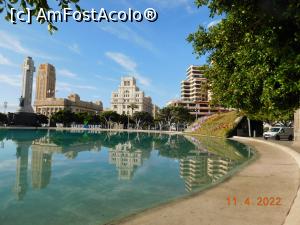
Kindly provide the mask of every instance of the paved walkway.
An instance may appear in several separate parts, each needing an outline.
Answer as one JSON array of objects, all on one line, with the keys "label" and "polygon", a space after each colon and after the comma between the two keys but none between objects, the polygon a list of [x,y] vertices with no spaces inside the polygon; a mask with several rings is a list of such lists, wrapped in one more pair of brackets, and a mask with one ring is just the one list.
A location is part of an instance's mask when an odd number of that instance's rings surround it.
[{"label": "paved walkway", "polygon": [[[147,210],[142,213],[128,217],[118,222],[109,224],[136,225],[271,225],[298,225],[300,213],[286,221],[286,218],[290,210],[298,191],[300,174],[299,167],[295,159],[278,145],[263,143],[263,141],[240,139],[244,143],[251,145],[256,148],[259,154],[258,159],[231,178],[225,182],[215,187],[191,197],[166,204],[156,208]],[[281,205],[269,206],[258,205],[260,197],[267,197],[270,203],[271,197],[279,198]],[[251,205],[248,205],[243,202],[249,197]],[[227,199],[229,195],[231,198],[231,205],[228,205]],[[233,199],[235,195],[238,204],[234,205]]]},{"label": "paved walkway", "polygon": [[300,146],[296,146],[293,141],[283,140],[278,141],[276,140],[267,140],[273,143],[288,147],[299,153],[300,153]]}]

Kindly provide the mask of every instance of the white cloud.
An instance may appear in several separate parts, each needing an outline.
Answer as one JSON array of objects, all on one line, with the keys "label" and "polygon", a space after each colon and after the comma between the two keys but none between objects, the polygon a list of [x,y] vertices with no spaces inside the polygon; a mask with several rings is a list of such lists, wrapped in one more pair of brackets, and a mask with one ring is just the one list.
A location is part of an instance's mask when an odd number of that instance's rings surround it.
[{"label": "white cloud", "polygon": [[0,65],[13,66],[18,66],[12,62],[10,61],[12,60],[10,60],[0,53]]},{"label": "white cloud", "polygon": [[75,88],[80,89],[93,90],[97,90],[97,88],[93,86],[87,85],[71,85]]},{"label": "white cloud", "polygon": [[73,43],[73,44],[68,46],[69,50],[77,54],[80,54],[80,48],[78,44],[77,43]]},{"label": "white cloud", "polygon": [[59,59],[57,58],[44,53],[31,50],[23,46],[22,42],[15,36],[10,34],[9,33],[2,30],[0,30],[0,48],[7,49],[14,52],[22,55],[26,55],[33,56],[45,59],[52,60]]},{"label": "white cloud", "polygon": [[0,83],[6,84],[12,86],[16,87],[20,87],[21,85],[21,80],[20,76],[12,75],[0,74]]},{"label": "white cloud", "polygon": [[93,86],[87,85],[76,85],[64,82],[58,82],[57,85],[57,90],[60,91],[74,92],[74,90],[83,90],[81,89],[88,90],[97,90],[97,88]]},{"label": "white cloud", "polygon": [[128,27],[127,25],[119,23],[115,23],[115,24],[111,25],[113,24],[104,25],[106,24],[101,24],[100,29],[117,37],[117,38],[131,42],[137,45],[154,53],[157,53],[158,51],[153,45],[152,43],[144,38],[135,31]]},{"label": "white cloud", "polygon": [[6,33],[7,32],[1,31],[0,32],[0,47],[3,48],[8,49],[17,53],[24,54],[26,54],[30,51],[22,46],[20,41],[15,37]]},{"label": "white cloud", "polygon": [[217,19],[219,20],[215,20],[211,22],[207,25],[207,28],[213,27],[214,26],[221,22],[221,19]]},{"label": "white cloud", "polygon": [[101,80],[115,82],[119,82],[120,80],[121,79],[112,78],[108,76],[95,75],[97,76],[95,77]]},{"label": "white cloud", "polygon": [[141,84],[146,86],[150,86],[151,81],[147,78],[139,74],[139,73],[137,70],[137,63],[131,59],[131,58],[126,55],[122,53],[116,52],[106,52],[106,56],[114,61],[118,64],[128,72],[132,74],[136,79],[138,79]]},{"label": "white cloud", "polygon": [[61,69],[57,71],[58,74],[65,77],[72,78],[77,78],[78,76],[78,75],[66,69]]},{"label": "white cloud", "polygon": [[135,62],[130,58],[124,54],[123,53],[115,52],[106,52],[106,56],[111,59],[117,63],[122,67],[128,71],[133,72],[135,72],[137,67],[137,63]]}]

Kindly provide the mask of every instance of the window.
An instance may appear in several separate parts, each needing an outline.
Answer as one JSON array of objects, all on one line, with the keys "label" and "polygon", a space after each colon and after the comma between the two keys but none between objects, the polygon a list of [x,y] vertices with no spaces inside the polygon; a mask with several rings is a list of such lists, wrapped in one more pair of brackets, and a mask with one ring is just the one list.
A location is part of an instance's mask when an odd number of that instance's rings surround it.
[{"label": "window", "polygon": [[124,86],[130,86],[130,81],[124,81]]}]

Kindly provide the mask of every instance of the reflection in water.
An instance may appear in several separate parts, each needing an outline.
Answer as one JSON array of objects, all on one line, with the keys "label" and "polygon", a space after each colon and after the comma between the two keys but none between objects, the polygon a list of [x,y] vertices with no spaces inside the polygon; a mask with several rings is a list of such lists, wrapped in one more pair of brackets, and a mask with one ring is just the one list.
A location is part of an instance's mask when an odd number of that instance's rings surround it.
[{"label": "reflection in water", "polygon": [[33,144],[32,149],[32,159],[31,163],[32,167],[32,187],[38,189],[42,189],[46,187],[50,183],[51,173],[51,162],[52,154],[47,152],[42,151],[38,148],[36,148]]},{"label": "reflection in water", "polygon": [[206,187],[217,182],[229,173],[235,167],[251,157],[250,151],[244,146],[235,142],[227,140],[203,138],[198,139],[176,135],[171,135],[140,133],[98,132],[80,132],[32,131],[0,130],[0,141],[7,140],[13,140],[17,146],[17,162],[16,183],[14,189],[17,195],[17,200],[22,200],[27,192],[28,184],[27,179],[29,150],[31,146],[31,171],[32,187],[35,189],[42,189],[47,187],[51,183],[52,159],[53,153],[63,154],[66,158],[71,160],[75,159],[80,152],[90,151],[99,152],[103,146],[108,148],[108,163],[116,166],[119,180],[132,180],[135,172],[138,168],[142,167],[145,161],[150,158],[150,154],[152,150],[158,150],[159,155],[166,158],[179,160],[179,169],[178,174],[184,181],[186,191],[189,192]]},{"label": "reflection in water", "polygon": [[142,151],[140,150],[134,150],[132,149],[132,145],[129,140],[127,143],[121,144],[116,145],[114,149],[110,149],[109,152],[109,163],[111,164],[115,164],[118,171],[120,181],[121,180],[130,180],[133,178],[133,174],[136,168],[141,166],[143,164]]},{"label": "reflection in water", "polygon": [[235,163],[229,159],[225,159],[212,154],[207,152],[196,151],[192,151],[188,156],[180,160],[180,173],[181,177],[185,180],[186,190],[190,192],[191,191],[196,190],[200,188],[216,182],[223,177],[233,168]]},{"label": "reflection in water", "polygon": [[27,179],[28,159],[28,153],[30,145],[30,143],[26,142],[25,143],[19,142],[16,151],[17,162],[16,175],[16,181],[15,188],[16,196],[17,200],[22,200],[24,197],[27,191],[27,185],[28,187]]}]

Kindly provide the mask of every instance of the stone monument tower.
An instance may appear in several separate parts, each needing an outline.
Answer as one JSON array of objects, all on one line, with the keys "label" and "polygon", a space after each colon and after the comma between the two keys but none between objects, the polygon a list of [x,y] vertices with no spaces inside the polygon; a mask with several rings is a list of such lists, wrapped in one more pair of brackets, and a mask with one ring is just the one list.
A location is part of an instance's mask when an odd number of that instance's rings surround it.
[{"label": "stone monument tower", "polygon": [[32,113],[34,112],[31,104],[32,102],[32,94],[33,78],[33,74],[35,71],[34,62],[31,57],[26,57],[22,66],[22,91],[20,101],[20,107],[19,112],[23,112]]}]

